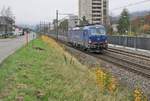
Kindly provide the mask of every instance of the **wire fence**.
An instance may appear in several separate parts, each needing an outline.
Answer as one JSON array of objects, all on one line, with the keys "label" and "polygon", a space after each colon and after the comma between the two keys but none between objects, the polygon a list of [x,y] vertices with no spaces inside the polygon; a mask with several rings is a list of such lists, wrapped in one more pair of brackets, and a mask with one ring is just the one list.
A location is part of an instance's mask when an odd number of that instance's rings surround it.
[{"label": "wire fence", "polygon": [[147,50],[150,50],[150,38],[140,37],[136,37],[122,36],[108,36],[108,40],[110,44],[118,45],[134,48]]}]

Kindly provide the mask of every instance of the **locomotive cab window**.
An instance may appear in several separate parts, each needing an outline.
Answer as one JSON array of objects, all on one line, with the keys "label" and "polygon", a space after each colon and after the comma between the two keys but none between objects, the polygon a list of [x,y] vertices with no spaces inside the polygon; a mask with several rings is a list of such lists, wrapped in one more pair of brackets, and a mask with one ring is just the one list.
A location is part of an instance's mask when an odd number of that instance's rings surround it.
[{"label": "locomotive cab window", "polygon": [[92,28],[90,29],[91,31],[91,35],[105,35],[106,33],[105,29],[103,28]]}]

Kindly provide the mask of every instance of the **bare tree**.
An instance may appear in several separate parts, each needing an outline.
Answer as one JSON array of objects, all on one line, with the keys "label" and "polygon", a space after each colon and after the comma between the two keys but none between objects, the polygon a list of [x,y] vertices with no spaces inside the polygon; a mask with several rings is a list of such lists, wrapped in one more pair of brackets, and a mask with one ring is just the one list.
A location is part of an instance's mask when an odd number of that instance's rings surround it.
[{"label": "bare tree", "polygon": [[1,16],[5,16],[5,10],[6,12],[5,6],[4,6],[1,11],[0,14]]},{"label": "bare tree", "polygon": [[10,7],[9,6],[6,10],[6,12],[5,12],[7,17],[8,17],[12,18],[13,16],[12,11]]},{"label": "bare tree", "polygon": [[1,15],[4,16],[9,17],[14,19],[14,17],[12,11],[10,7],[5,8],[5,5],[1,11]]}]

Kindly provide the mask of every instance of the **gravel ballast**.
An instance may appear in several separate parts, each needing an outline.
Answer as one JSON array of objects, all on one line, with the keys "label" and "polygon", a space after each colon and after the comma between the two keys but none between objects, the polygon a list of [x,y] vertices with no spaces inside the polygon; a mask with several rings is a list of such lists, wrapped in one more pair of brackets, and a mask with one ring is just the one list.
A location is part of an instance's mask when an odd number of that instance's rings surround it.
[{"label": "gravel ballast", "polygon": [[[135,73],[129,71],[119,66],[117,66],[115,65],[102,60],[87,54],[76,49],[66,46],[67,47],[65,47],[67,51],[68,51],[74,56],[83,64],[88,66],[89,67],[93,67],[97,66],[103,68],[103,69],[111,74],[117,78],[121,85],[129,87],[129,88],[134,90],[136,88],[140,88],[144,93],[145,94],[147,95],[149,100],[150,100],[150,79],[143,77]],[[99,55],[103,55],[101,54],[96,54]]]}]

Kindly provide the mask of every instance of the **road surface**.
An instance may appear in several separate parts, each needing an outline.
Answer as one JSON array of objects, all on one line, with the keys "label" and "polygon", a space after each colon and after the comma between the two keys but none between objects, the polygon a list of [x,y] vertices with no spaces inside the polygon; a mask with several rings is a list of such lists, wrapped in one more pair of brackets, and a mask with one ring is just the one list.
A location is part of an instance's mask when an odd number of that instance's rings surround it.
[{"label": "road surface", "polygon": [[[19,36],[19,37],[11,39],[0,39],[0,63],[2,63],[2,61],[6,59],[8,56],[12,54],[17,50],[23,46],[26,42],[25,36]],[[29,36],[29,40],[32,40],[33,38],[33,34],[30,34]]]}]

